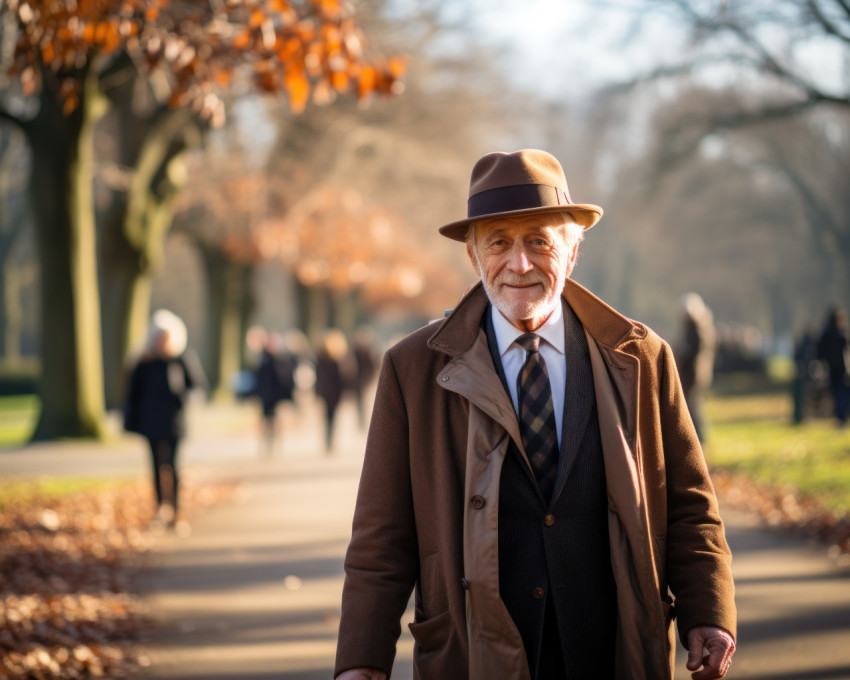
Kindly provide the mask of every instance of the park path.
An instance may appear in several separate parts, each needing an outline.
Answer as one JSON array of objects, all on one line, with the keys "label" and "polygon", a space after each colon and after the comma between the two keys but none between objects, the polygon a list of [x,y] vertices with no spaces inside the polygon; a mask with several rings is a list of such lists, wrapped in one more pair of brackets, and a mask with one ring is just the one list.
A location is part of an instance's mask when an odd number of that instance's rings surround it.
[{"label": "park path", "polygon": [[[357,426],[352,405],[343,404],[335,453],[329,457],[322,452],[318,410],[308,402],[299,413],[286,412],[283,449],[270,458],[261,456],[253,433],[254,413],[245,407],[196,407],[191,420],[191,434],[182,452],[185,474],[213,476],[239,481],[233,499],[193,516],[189,537],[165,536],[159,539],[139,585],[158,627],[143,644],[152,666],[141,677],[151,680],[314,680],[331,678],[343,574],[342,561],[348,538],[365,436]],[[740,621],[739,649],[728,678],[756,680],[850,680],[850,569],[833,563],[821,546],[762,527],[754,516],[723,508],[733,551]],[[123,439],[107,452],[75,444],[42,445],[17,452],[0,452],[0,474],[147,474],[147,462],[140,441]],[[411,680],[412,641],[404,624],[394,678]],[[676,680],[689,678],[680,652]]]}]

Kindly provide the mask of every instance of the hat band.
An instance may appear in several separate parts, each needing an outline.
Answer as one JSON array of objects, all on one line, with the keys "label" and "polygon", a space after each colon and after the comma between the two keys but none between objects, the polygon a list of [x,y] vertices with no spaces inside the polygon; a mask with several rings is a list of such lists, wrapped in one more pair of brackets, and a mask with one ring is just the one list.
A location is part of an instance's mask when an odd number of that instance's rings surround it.
[{"label": "hat band", "polygon": [[468,198],[468,218],[472,218],[500,213],[546,207],[553,207],[572,204],[566,192],[550,185],[528,184],[522,184],[491,189],[476,194]]}]

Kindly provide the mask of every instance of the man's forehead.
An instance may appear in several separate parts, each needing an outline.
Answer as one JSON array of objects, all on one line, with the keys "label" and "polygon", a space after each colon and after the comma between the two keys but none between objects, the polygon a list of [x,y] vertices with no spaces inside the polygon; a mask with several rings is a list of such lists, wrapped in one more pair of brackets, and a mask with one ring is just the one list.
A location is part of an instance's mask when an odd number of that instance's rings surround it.
[{"label": "man's forehead", "polygon": [[564,226],[572,221],[568,215],[556,213],[554,214],[525,215],[512,218],[510,217],[504,217],[478,222],[476,228],[480,234],[517,229],[536,229],[555,228]]}]

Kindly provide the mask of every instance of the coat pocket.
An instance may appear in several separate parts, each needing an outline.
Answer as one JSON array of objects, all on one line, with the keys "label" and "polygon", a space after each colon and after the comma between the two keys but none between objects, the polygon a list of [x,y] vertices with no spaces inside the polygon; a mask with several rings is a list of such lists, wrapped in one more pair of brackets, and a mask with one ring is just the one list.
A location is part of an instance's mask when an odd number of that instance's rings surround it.
[{"label": "coat pocket", "polygon": [[417,645],[423,653],[427,653],[437,651],[445,646],[449,637],[451,626],[450,610],[440,614],[427,620],[408,624],[411,633]]}]

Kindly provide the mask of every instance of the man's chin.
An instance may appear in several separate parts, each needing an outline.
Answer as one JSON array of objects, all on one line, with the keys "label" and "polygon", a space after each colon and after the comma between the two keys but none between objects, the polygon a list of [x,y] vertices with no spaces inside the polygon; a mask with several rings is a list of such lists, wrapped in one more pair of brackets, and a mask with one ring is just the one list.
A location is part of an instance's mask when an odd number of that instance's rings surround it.
[{"label": "man's chin", "polygon": [[539,302],[530,304],[529,303],[509,302],[502,299],[490,300],[498,311],[507,319],[511,321],[524,321],[532,319],[539,313],[541,306]]},{"label": "man's chin", "polygon": [[[551,301],[547,300],[545,293],[530,299],[521,294],[507,293],[504,286],[498,286],[497,292],[484,285],[485,291],[491,303],[505,318],[513,322],[529,320],[539,316],[541,312]],[[511,288],[512,291],[529,290],[520,288]],[[533,289],[538,286],[528,287]]]}]

